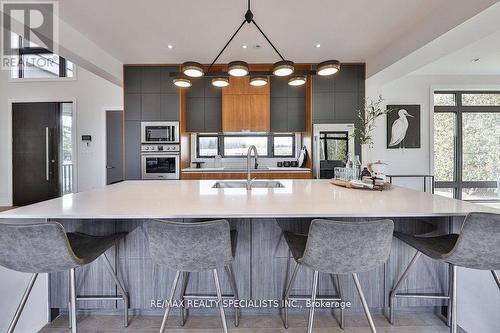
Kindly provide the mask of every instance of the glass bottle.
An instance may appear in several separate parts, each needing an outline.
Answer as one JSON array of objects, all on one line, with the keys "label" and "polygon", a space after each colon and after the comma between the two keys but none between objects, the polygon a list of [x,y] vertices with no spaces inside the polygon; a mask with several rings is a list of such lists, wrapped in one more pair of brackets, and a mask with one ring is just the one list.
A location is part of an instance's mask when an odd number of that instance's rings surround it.
[{"label": "glass bottle", "polygon": [[354,163],[353,158],[351,153],[349,153],[348,156],[346,166],[346,173],[345,177],[347,181],[352,180],[353,178]]},{"label": "glass bottle", "polygon": [[359,155],[355,155],[354,162],[354,173],[353,177],[354,179],[358,179],[360,178],[361,168],[361,163]]}]

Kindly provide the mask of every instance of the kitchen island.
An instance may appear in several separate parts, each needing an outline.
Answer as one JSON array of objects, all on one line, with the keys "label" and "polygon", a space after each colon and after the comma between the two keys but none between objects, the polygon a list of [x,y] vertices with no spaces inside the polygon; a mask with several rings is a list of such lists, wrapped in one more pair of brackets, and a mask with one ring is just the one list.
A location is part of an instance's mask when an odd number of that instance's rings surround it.
[{"label": "kitchen island", "polygon": [[[281,180],[282,188],[253,188],[250,192],[243,188],[213,188],[215,180],[182,180],[177,181],[129,181],[86,192],[79,193],[0,213],[0,221],[6,223],[57,221],[63,224],[67,230],[101,235],[121,231],[129,232],[127,238],[108,254],[130,293],[130,307],[137,313],[161,313],[161,309],[151,308],[152,300],[165,299],[175,272],[154,265],[151,261],[146,237],[141,227],[143,219],[168,219],[186,222],[224,218],[238,231],[236,258],[233,266],[241,299],[260,300],[281,299],[286,278],[291,270],[288,249],[281,235],[282,229],[306,233],[312,218],[326,218],[356,222],[368,219],[390,218],[394,220],[396,230],[414,234],[457,231],[466,214],[475,211],[500,212],[487,207],[398,187],[393,187],[385,192],[347,189],[332,185],[328,180]],[[373,271],[359,275],[369,304],[374,311],[386,309],[388,292],[414,253],[411,248],[394,238],[391,255],[387,264]],[[448,286],[448,266],[424,258],[416,267],[414,278],[410,278],[406,286],[407,290],[434,293],[446,293]],[[114,284],[103,269],[101,262],[97,261],[77,272],[79,294],[116,294]],[[67,273],[52,273],[49,279],[49,308],[65,311],[67,307]],[[211,275],[202,273],[191,276],[188,293],[213,293]],[[416,311],[433,311],[444,303],[440,300],[400,299],[398,303]],[[118,311],[121,304],[103,301],[79,303],[79,308],[98,313]],[[293,294],[309,294],[313,274],[304,268],[298,275]],[[352,302],[354,310],[360,310],[361,306],[350,278],[341,276],[348,302]],[[319,294],[336,293],[328,276],[321,276]],[[230,291],[228,281],[224,279],[223,287],[226,292]],[[269,309],[247,309],[256,312],[276,311]]]}]

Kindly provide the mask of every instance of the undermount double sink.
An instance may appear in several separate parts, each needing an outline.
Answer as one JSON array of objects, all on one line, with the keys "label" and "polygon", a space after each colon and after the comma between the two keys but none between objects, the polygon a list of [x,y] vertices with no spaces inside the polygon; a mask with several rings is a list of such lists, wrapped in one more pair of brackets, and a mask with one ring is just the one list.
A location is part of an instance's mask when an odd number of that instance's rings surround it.
[{"label": "undermount double sink", "polygon": [[[217,181],[213,186],[213,188],[247,188],[247,181],[239,180],[237,181]],[[258,181],[251,181],[251,188],[281,188],[285,187],[281,182],[277,181],[260,181],[256,180]]]}]

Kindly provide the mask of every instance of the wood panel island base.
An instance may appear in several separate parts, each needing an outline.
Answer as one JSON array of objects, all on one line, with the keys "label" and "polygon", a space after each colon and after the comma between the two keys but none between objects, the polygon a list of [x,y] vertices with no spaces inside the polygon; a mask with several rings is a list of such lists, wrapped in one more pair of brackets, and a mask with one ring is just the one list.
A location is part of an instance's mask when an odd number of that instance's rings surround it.
[{"label": "wood panel island base", "polygon": [[[285,230],[307,233],[312,218],[325,218],[352,222],[388,218],[394,220],[396,230],[411,234],[457,231],[466,214],[474,211],[499,212],[492,209],[473,204],[397,187],[383,192],[356,191],[333,186],[326,180],[282,180],[283,188],[255,188],[251,190],[230,188],[211,188],[216,181],[129,181],[90,191],[66,196],[41,203],[0,213],[0,221],[4,223],[27,223],[49,221],[57,221],[63,224],[67,231],[77,231],[97,235],[103,235],[123,231],[130,233],[116,248],[109,251],[108,256],[130,295],[130,308],[137,314],[163,314],[163,309],[156,307],[158,300],[165,300],[175,273],[152,263],[148,248],[148,242],[142,227],[143,220],[154,218],[168,219],[187,223],[225,217],[238,232],[237,248],[233,267],[241,300],[281,300],[287,278],[291,273],[292,261],[281,233]],[[375,312],[387,309],[389,292],[415,252],[397,239],[393,239],[392,252],[386,265],[359,275],[369,305]],[[448,291],[448,266],[423,257],[411,274],[403,289],[409,292],[444,293]],[[118,292],[100,260],[77,271],[77,288],[80,295],[106,294],[114,296]],[[49,306],[55,313],[67,311],[68,296],[67,273],[52,273],[49,280]],[[397,299],[397,307],[402,311],[447,313],[440,308],[445,304],[442,300]],[[207,273],[191,274],[187,294],[214,294],[212,276]],[[121,305],[113,301],[80,302],[79,309],[89,313],[118,313]],[[352,303],[350,311],[363,311],[350,276],[341,276],[340,281],[344,290],[345,300]],[[310,295],[313,272],[303,268],[299,273],[292,294]],[[329,276],[320,276],[319,295],[336,294]],[[276,313],[279,309],[270,307],[243,308],[243,313]],[[226,277],[221,274],[223,293],[230,294],[230,287]],[[191,316],[218,309],[192,309]],[[291,311],[308,311],[304,308]]]}]

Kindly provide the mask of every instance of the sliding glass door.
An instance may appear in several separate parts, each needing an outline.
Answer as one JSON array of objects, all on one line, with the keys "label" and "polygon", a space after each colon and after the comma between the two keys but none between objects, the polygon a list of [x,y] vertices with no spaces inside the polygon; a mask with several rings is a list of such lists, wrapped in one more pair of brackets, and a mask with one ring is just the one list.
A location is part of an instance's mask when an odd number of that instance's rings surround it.
[{"label": "sliding glass door", "polygon": [[500,92],[475,92],[453,91],[441,91],[434,94],[434,172],[436,179],[436,194],[464,200],[477,201],[490,201],[499,200],[497,182],[500,175]]}]

